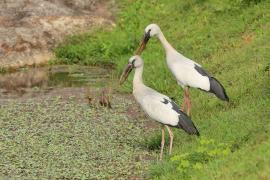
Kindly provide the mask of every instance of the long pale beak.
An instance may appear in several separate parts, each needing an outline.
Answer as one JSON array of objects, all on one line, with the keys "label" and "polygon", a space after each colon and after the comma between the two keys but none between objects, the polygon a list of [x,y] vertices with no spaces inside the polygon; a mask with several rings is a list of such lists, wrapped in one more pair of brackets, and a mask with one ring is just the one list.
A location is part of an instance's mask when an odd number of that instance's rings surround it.
[{"label": "long pale beak", "polygon": [[150,37],[150,31],[147,31],[149,32],[145,33],[141,41],[139,46],[135,52],[136,55],[141,55],[141,54],[145,48],[148,41],[149,41]]},{"label": "long pale beak", "polygon": [[129,63],[129,65],[128,63],[124,70],[120,78],[120,82],[119,80],[120,85],[121,85],[125,82],[133,68],[132,64]]}]

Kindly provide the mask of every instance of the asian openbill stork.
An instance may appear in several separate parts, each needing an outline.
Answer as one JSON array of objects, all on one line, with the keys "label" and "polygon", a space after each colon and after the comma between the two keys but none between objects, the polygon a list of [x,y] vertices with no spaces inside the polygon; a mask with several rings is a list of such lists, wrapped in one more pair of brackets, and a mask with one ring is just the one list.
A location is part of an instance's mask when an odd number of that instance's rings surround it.
[{"label": "asian openbill stork", "polygon": [[167,64],[169,68],[177,80],[179,85],[184,88],[184,99],[182,105],[182,110],[183,112],[186,104],[188,109],[187,115],[190,115],[190,106],[189,87],[197,88],[204,91],[213,93],[220,99],[225,101],[229,101],[229,97],[228,97],[224,88],[220,82],[201,67],[201,65],[184,56],[175,50],[166,39],[159,26],[155,24],[149,24],[145,29],[144,36],[137,50],[136,49],[136,54],[139,55],[143,52],[149,39],[154,36],[157,36],[164,48],[166,53]]},{"label": "asian openbill stork", "polygon": [[169,155],[172,151],[173,137],[173,133],[170,128],[171,127],[181,128],[189,134],[193,134],[199,136],[199,132],[189,117],[183,112],[180,109],[175,102],[174,102],[168,97],[144,85],[142,77],[143,71],[143,60],[138,56],[134,56],[129,59],[128,64],[122,74],[120,80],[121,85],[127,78],[132,69],[135,69],[135,72],[133,80],[133,94],[136,100],[140,105],[143,110],[149,115],[149,117],[162,124],[163,124],[162,131],[161,150],[160,155],[160,159],[162,159],[163,151],[165,140],[164,133],[165,135],[165,126],[169,133],[170,138]]}]

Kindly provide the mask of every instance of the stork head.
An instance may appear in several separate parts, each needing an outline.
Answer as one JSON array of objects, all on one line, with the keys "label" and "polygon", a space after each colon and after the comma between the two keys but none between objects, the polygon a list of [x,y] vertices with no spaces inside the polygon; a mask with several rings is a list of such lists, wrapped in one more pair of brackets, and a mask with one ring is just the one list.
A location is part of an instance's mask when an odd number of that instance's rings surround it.
[{"label": "stork head", "polygon": [[150,38],[154,36],[159,34],[161,31],[158,25],[156,24],[151,24],[149,25],[145,28],[144,35],[138,48],[136,51],[136,54],[139,55],[142,53],[146,46],[146,45]]},{"label": "stork head", "polygon": [[134,68],[138,68],[143,66],[143,61],[141,57],[137,55],[134,56],[133,56],[129,59],[128,63],[125,68],[120,78],[120,85],[123,84],[128,77],[130,73]]},{"label": "stork head", "polygon": [[160,27],[156,24],[152,24],[148,25],[145,29],[145,34],[149,33],[149,36],[152,37],[159,34],[161,30],[160,31]]}]

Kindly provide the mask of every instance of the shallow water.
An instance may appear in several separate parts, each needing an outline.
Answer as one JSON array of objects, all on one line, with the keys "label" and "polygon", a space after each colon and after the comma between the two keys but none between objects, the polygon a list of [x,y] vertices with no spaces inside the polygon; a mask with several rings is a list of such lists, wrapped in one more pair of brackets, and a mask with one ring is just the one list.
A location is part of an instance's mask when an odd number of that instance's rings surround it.
[{"label": "shallow water", "polygon": [[81,66],[69,65],[60,65],[56,66],[48,67],[28,68],[20,69],[17,72],[1,74],[0,77],[0,98],[15,97],[21,96],[25,94],[33,92],[33,91],[42,93],[56,88],[79,87],[95,87],[95,88],[107,86],[110,76],[110,71],[107,69],[96,67]]}]

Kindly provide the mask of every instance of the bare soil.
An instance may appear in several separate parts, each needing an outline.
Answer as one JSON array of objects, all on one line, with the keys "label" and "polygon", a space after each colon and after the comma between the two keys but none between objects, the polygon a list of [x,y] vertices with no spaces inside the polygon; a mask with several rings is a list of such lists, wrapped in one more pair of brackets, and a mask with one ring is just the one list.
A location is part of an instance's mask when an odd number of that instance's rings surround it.
[{"label": "bare soil", "polygon": [[16,68],[27,65],[34,65],[46,63],[52,56],[51,50],[57,42],[60,42],[65,36],[90,30],[91,28],[106,24],[113,24],[113,18],[112,13],[108,10],[109,2],[108,0],[5,0],[0,2],[0,68]]}]

